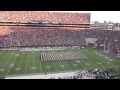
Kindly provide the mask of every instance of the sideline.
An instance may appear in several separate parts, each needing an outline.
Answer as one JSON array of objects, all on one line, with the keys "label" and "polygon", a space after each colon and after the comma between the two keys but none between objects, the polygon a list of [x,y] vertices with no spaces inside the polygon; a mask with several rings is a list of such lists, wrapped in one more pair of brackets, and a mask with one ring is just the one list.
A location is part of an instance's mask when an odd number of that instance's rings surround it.
[{"label": "sideline", "polygon": [[4,79],[49,79],[53,77],[56,79],[59,79],[57,78],[67,76],[71,76],[75,75],[75,72],[68,72],[66,73],[59,73],[49,74],[37,75],[33,75],[23,76],[9,77],[9,76]]}]

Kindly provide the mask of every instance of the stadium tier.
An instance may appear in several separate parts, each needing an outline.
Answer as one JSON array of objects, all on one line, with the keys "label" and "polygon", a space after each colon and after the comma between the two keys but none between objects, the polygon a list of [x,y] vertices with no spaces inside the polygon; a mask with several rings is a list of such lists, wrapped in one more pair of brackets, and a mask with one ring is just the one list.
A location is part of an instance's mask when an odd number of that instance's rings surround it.
[{"label": "stadium tier", "polygon": [[57,23],[66,24],[81,24],[90,23],[90,13],[72,13],[60,12],[56,12],[40,11],[0,11],[0,22],[14,22],[27,23],[31,22],[34,23],[38,22],[43,23],[50,23],[59,24]]},{"label": "stadium tier", "polygon": [[55,27],[47,29],[45,28],[9,28],[5,27],[0,29],[0,39],[1,41],[0,46],[29,46],[34,45],[32,46],[51,45],[63,45],[61,46],[66,45],[84,45],[85,41],[83,36],[81,31],[82,30],[74,30],[67,28],[68,29],[64,28],[53,28]]},{"label": "stadium tier", "polygon": [[[27,77],[28,74],[32,75],[44,73],[47,75],[46,73],[56,72],[65,71],[63,72],[69,71],[80,70],[93,69],[93,72],[92,71],[88,71],[83,73],[77,73],[80,75],[77,78],[86,75],[90,78],[89,75],[90,77],[95,72],[102,72],[101,71],[97,69],[106,69],[116,68],[114,69],[118,74],[118,70],[120,71],[120,31],[110,30],[90,29],[90,13],[73,13],[61,12],[39,11],[0,11],[0,78],[5,78],[10,76],[8,75],[25,75],[25,73]],[[103,70],[105,75],[100,74],[101,75],[107,78],[110,78],[106,74],[105,70]],[[92,72],[91,75],[90,74],[89,72]],[[97,73],[98,77],[99,73]]]},{"label": "stadium tier", "polygon": [[76,30],[68,28],[55,28],[53,27],[48,29],[48,28],[29,28],[18,27],[14,28],[5,27],[1,27],[0,30],[0,47],[5,47],[22,46],[55,46],[59,45],[62,46],[66,46],[64,45],[71,46],[86,46],[86,38],[95,38],[98,40],[94,43],[96,43],[96,48],[100,49],[113,54],[116,55],[120,49],[120,31],[116,31],[100,30]]},{"label": "stadium tier", "polygon": [[[65,46],[63,45],[72,46],[78,45],[76,46],[86,46],[86,38],[96,38],[97,42],[96,43],[96,48],[104,50],[106,52],[111,53],[114,55],[119,54],[120,46],[120,31],[115,31],[97,30],[86,30],[83,26],[79,28],[76,25],[80,26],[82,24],[88,24],[89,27],[90,19],[90,13],[74,13],[58,12],[40,11],[0,11],[0,47],[4,47],[23,46],[49,46],[54,45],[54,46],[58,45]],[[20,24],[25,25],[31,22],[35,24],[33,25],[36,25],[35,21],[36,22],[46,23],[45,26],[42,24],[38,24],[45,27],[40,27],[32,26],[30,27],[31,23],[29,26],[7,26],[8,24],[10,25],[10,22],[20,22]],[[49,23],[53,23],[57,26],[54,26],[51,24]],[[18,23],[13,23],[16,25],[18,25]],[[61,27],[58,25],[62,25],[62,27]],[[74,27],[74,28],[72,27],[73,25]]]}]

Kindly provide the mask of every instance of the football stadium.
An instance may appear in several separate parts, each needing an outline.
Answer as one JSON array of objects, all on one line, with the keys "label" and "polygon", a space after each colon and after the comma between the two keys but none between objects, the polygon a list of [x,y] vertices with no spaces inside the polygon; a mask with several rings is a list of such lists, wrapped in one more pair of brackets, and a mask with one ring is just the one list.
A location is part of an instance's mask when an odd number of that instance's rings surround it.
[{"label": "football stadium", "polygon": [[0,11],[0,79],[98,79],[120,78],[120,31],[116,30],[110,30],[92,29],[90,28],[91,24],[90,25],[91,14],[89,13],[57,12],[43,11]]}]

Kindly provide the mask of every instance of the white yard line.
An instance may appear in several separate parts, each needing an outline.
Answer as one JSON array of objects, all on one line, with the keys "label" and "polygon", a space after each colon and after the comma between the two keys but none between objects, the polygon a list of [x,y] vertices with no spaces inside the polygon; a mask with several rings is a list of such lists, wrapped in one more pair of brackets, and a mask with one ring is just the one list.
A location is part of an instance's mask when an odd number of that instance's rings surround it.
[{"label": "white yard line", "polygon": [[[57,72],[57,69],[54,63],[54,62],[53,60],[53,64]],[[59,61],[58,60],[59,64],[60,65],[61,65]],[[52,53],[53,53],[53,52],[52,51]],[[61,68],[61,67],[60,66],[60,68]],[[65,71],[65,70],[64,69],[64,71]]]},{"label": "white yard line", "polygon": [[[6,74],[6,77],[8,75],[12,67],[10,67]],[[13,63],[12,61],[13,65],[17,57],[15,57]]]},{"label": "white yard line", "polygon": [[[79,65],[84,69],[86,69],[86,67],[83,65],[80,62]],[[77,67],[78,69],[80,69]],[[80,52],[81,53],[81,51]],[[83,55],[84,55],[84,54]],[[78,64],[78,63],[77,63]]]},{"label": "white yard line", "polygon": [[0,58],[4,52],[2,54],[0,51]]},{"label": "white yard line", "polygon": [[[50,73],[49,67],[47,68]],[[48,62],[47,65],[48,67]]]},{"label": "white yard line", "polygon": [[[47,63],[48,68],[47,68],[50,73],[49,65],[48,67],[48,61],[46,61]],[[51,66],[50,67],[51,69]]]},{"label": "white yard line", "polygon": [[2,59],[6,57],[5,56],[10,52],[6,52],[8,53],[4,55],[0,61],[0,63],[5,59]]},{"label": "white yard line", "polygon": [[[81,68],[78,68],[78,63],[76,61],[75,63],[76,59],[74,62],[74,63],[69,62],[71,63],[69,64],[76,64],[77,66],[76,65],[76,70],[79,70]],[[80,63],[79,64],[80,66]]]},{"label": "white yard line", "polygon": [[[96,63],[94,60],[92,60],[92,58],[90,58],[91,60],[88,60],[89,61],[89,63],[92,63],[96,68],[99,66],[95,65],[93,62],[95,62]],[[94,68],[90,66],[91,68]],[[92,61],[94,61],[92,62]],[[92,60],[92,61],[91,60]]]},{"label": "white yard line", "polygon": [[[112,58],[106,55],[105,56],[110,58],[111,60]],[[114,66],[114,64],[112,63],[108,63],[110,64]],[[104,61],[103,63],[108,66]],[[103,53],[99,53],[102,54],[103,56]],[[101,57],[102,58],[104,59],[105,58]],[[99,55],[98,54],[98,56],[99,56]],[[106,60],[107,59],[105,59],[105,60]],[[100,60],[99,59],[99,61],[100,61]]]},{"label": "white yard line", "polygon": [[[76,67],[76,71],[77,70],[81,69],[79,67],[78,69],[78,64],[74,63],[77,65]],[[83,68],[85,69],[84,66]],[[80,63],[79,64],[80,66]]]},{"label": "white yard line", "polygon": [[[19,68],[23,57],[23,54],[22,54],[19,64],[17,68]],[[17,69],[15,75],[17,75],[17,71],[18,73]]]},{"label": "white yard line", "polygon": [[[98,59],[96,57],[97,60],[101,62],[101,64],[103,63],[108,67],[109,67],[106,63],[102,62]],[[102,65],[100,66],[104,67]],[[94,56],[94,58],[95,58],[95,57]]]},{"label": "white yard line", "polygon": [[[107,64],[104,62],[103,62],[107,67],[111,67],[109,66],[111,64],[112,66],[116,66],[112,63],[108,63],[110,64],[109,65]],[[104,59],[103,56],[102,58]]]},{"label": "white yard line", "polygon": [[[4,68],[4,67],[10,59],[12,55],[11,53],[9,57],[7,60],[7,62],[6,60],[2,67],[3,70]],[[8,51],[7,55],[9,53]]]},{"label": "white yard line", "polygon": [[[71,66],[67,63],[67,61],[65,61],[65,62],[70,69],[72,70]],[[69,62],[70,61],[68,61],[68,62]]]},{"label": "white yard line", "polygon": [[54,63],[54,62],[53,60],[53,64],[56,70],[57,71],[58,71]]},{"label": "white yard line", "polygon": [[[91,61],[96,62],[93,60],[92,60],[93,59],[89,57],[89,58],[93,61],[88,60],[88,61],[92,63],[93,62]],[[87,52],[87,49],[85,52],[91,56],[93,56]],[[93,64],[97,69],[98,66],[93,63]],[[91,65],[90,67],[92,68]],[[95,58],[95,57],[94,56],[94,58]]]},{"label": "white yard line", "polygon": [[[59,64],[62,65],[61,62],[58,60]],[[62,67],[62,69],[65,71],[64,67]],[[61,68],[61,67],[60,67]]]},{"label": "white yard line", "polygon": [[25,68],[24,75],[26,72],[26,70],[28,61],[29,53],[28,54],[28,55]]},{"label": "white yard line", "polygon": [[[83,69],[87,69],[81,64],[81,60],[80,63],[75,62],[75,64],[80,65]],[[80,67],[79,69],[77,65],[76,67],[79,71]],[[75,61],[76,61],[76,60],[75,59]],[[72,64],[73,64],[73,63],[72,62]]]},{"label": "white yard line", "polygon": [[86,69],[85,66],[83,66],[80,62],[79,65],[80,65],[85,69]]},{"label": "white yard line", "polygon": [[[105,62],[101,62],[101,60],[97,59],[99,58],[93,57],[95,58],[102,63],[103,63],[108,67],[109,67]],[[105,58],[101,57],[102,58],[104,59]],[[97,56],[98,56],[98,55],[97,54]]]},{"label": "white yard line", "polygon": [[33,75],[34,73],[34,54],[36,53],[33,53]]},{"label": "white yard line", "polygon": [[[62,65],[60,61],[58,61],[60,65]],[[65,71],[64,67],[62,67],[62,69]],[[61,68],[61,67],[60,68]]]},{"label": "white yard line", "polygon": [[10,59],[12,55],[12,53],[3,65],[2,68],[3,70],[4,68],[4,67],[6,64]]},{"label": "white yard line", "polygon": [[40,59],[40,68],[42,74],[42,70],[41,63],[42,61]]},{"label": "white yard line", "polygon": [[[99,58],[93,57],[95,58],[102,63],[103,63],[108,67],[109,67],[105,62],[101,62],[101,60],[97,59]],[[89,55],[93,56],[90,54],[89,54]],[[104,59],[103,56],[102,58]],[[95,62],[94,59],[93,61]],[[101,66],[103,67],[102,64]],[[95,65],[95,64],[94,63],[94,65]]]}]

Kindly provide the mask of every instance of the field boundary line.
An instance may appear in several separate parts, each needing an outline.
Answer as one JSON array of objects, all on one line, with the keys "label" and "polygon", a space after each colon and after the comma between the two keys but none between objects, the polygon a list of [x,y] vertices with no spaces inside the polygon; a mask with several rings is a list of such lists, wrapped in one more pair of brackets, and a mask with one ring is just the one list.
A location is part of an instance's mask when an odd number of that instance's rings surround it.
[{"label": "field boundary line", "polygon": [[0,63],[1,63],[3,59],[9,52],[8,52],[1,58]]},{"label": "field boundary line", "polygon": [[[19,64],[17,68],[19,68],[23,57],[23,54],[22,54]],[[16,70],[15,76],[16,75],[18,71]]]},{"label": "field boundary line", "polygon": [[57,72],[57,69],[53,61],[53,64]]},{"label": "field boundary line", "polygon": [[4,67],[6,64],[10,59],[12,55],[10,55],[9,58],[7,58],[6,62],[3,64],[2,69],[4,69]]},{"label": "field boundary line", "polygon": [[72,70],[71,66],[66,62],[68,61],[65,61],[65,62],[70,69]]},{"label": "field boundary line", "polygon": [[[42,62],[40,57],[40,69],[42,74],[42,68],[41,64]],[[41,54],[40,55],[41,57]]]},{"label": "field boundary line", "polygon": [[[5,76],[7,76],[9,73],[12,67],[10,67]],[[17,57],[15,57],[13,62],[11,63],[14,63]]]},{"label": "field boundary line", "polygon": [[[88,51],[83,51],[84,53],[87,53],[87,55],[90,55],[90,57],[89,57],[92,61],[88,60],[89,62],[91,62],[96,68],[98,68],[98,66],[96,65],[93,62],[96,62],[94,60],[92,60],[92,58],[91,58],[91,54],[88,53]],[[94,58],[94,57],[93,58]],[[93,62],[92,62],[93,61]],[[100,66],[101,66],[101,65]],[[92,67],[91,68],[92,68]],[[99,67],[100,68],[100,67]]]},{"label": "field boundary line", "polygon": [[27,61],[26,62],[24,74],[26,73],[26,71],[28,60],[29,54],[28,52]]},{"label": "field boundary line", "polygon": [[33,75],[34,73],[34,54],[36,53],[33,53]]}]

